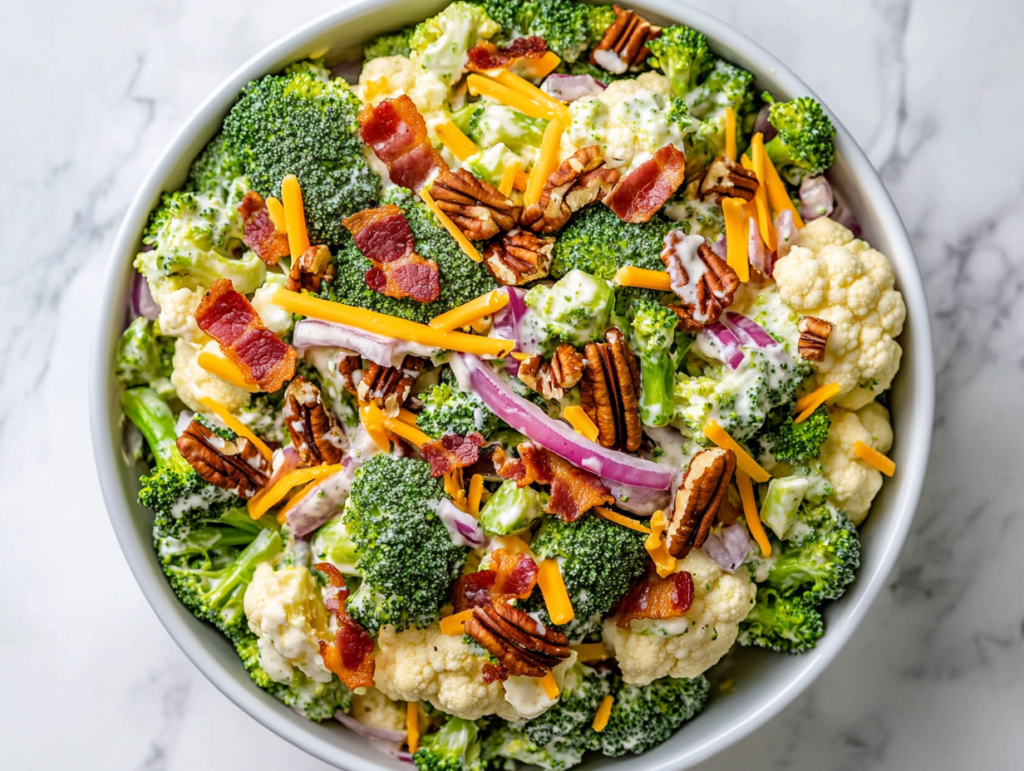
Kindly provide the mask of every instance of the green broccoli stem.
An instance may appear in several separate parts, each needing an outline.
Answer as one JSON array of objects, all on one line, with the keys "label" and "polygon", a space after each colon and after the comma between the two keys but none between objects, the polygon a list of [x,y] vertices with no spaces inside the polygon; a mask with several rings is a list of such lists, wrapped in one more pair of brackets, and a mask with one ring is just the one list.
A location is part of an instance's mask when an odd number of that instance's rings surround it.
[{"label": "green broccoli stem", "polygon": [[239,586],[248,585],[258,564],[267,561],[280,552],[283,546],[279,531],[266,529],[262,531],[238,556],[236,560],[224,571],[200,571],[201,575],[219,578],[216,586],[205,598],[208,605],[212,607],[219,607],[231,597]]},{"label": "green broccoli stem", "polygon": [[674,368],[666,351],[663,356],[655,358],[641,354],[641,388],[640,413],[642,424],[653,427],[667,426],[673,415]]},{"label": "green broccoli stem", "polygon": [[147,387],[137,387],[126,390],[122,395],[121,402],[124,413],[143,434],[156,460],[158,468],[165,468],[181,473],[188,472],[191,468],[178,450],[176,444],[175,417],[166,403],[155,391]]}]

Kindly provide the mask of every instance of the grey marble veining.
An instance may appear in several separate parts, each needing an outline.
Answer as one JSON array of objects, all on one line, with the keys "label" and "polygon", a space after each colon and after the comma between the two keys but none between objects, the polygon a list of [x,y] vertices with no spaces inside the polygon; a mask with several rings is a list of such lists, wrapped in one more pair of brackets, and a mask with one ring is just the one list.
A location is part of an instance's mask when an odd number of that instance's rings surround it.
[{"label": "grey marble veining", "polygon": [[[235,3],[188,0],[59,0],[0,7],[0,169],[0,490],[5,549],[0,564],[0,741],[5,769],[326,769],[237,711],[196,671],[162,630],[130,576],[110,529],[94,476],[87,427],[84,380],[99,284],[112,237],[131,195],[160,150],[188,114],[237,65],[287,30],[335,5],[329,0],[292,4],[257,0]],[[1024,427],[1024,158],[1017,135],[1023,121],[1024,5],[1005,1],[893,0],[748,3],[737,0],[695,2],[760,41],[804,78],[848,127],[879,169],[911,233],[924,272],[936,343],[939,412],[928,480],[912,534],[887,588],[850,644],[808,692],[768,725],[702,767],[706,771],[746,768],[847,771],[1020,767],[1024,744],[1024,584],[1021,437]]]}]

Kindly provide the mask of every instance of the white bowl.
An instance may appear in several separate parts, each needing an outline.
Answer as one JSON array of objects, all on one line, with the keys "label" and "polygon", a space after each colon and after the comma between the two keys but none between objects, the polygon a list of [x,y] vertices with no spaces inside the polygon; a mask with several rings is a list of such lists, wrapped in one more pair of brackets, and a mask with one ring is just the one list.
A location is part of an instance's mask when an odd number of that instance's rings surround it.
[{"label": "white bowl", "polygon": [[[136,580],[163,624],[188,657],[228,698],[269,729],[323,761],[345,768],[409,770],[409,766],[386,756],[340,724],[309,722],[251,683],[230,644],[212,627],[195,619],[171,592],[151,547],[151,514],[136,503],[137,470],[122,454],[119,387],[114,376],[117,342],[126,322],[132,264],[148,214],[161,193],[181,186],[191,162],[217,130],[241,88],[249,81],[305,57],[327,55],[329,61],[357,57],[360,46],[373,36],[428,17],[448,4],[443,0],[361,0],[313,21],[270,46],[235,72],[200,106],[171,141],[135,195],[116,238],[104,287],[92,360],[90,407],[97,469],[112,524]],[[583,766],[650,771],[680,771],[722,750],[775,716],[818,676],[851,636],[889,575],[913,518],[926,468],[934,410],[934,383],[929,321],[921,278],[907,233],[888,194],[866,157],[837,120],[838,160],[830,175],[860,218],[867,239],[891,259],[909,313],[901,341],[904,351],[902,367],[890,395],[896,442],[892,454],[899,471],[887,481],[862,532],[863,554],[858,578],[844,597],[826,610],[827,632],[814,651],[799,657],[761,651],[739,650],[722,665],[736,684],[731,693],[714,695],[705,711],[663,745],[643,755],[591,761]],[[705,32],[715,52],[756,74],[758,85],[785,99],[813,93],[777,59],[749,39],[715,18],[673,0],[636,0],[627,4],[657,23],[685,23]]]}]

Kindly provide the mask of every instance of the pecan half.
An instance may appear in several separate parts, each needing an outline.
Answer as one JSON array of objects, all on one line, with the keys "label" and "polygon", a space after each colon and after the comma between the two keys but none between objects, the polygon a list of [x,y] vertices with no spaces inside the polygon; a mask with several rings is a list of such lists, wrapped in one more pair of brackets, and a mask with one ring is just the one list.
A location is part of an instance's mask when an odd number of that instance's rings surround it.
[{"label": "pecan half", "polygon": [[698,192],[701,201],[710,195],[717,195],[716,201],[726,197],[737,197],[749,202],[754,198],[758,188],[758,182],[755,174],[733,160],[725,157],[718,157],[708,167],[700,183]]},{"label": "pecan half", "polygon": [[681,327],[688,332],[699,332],[705,326],[718,320],[725,309],[732,303],[734,295],[740,284],[739,278],[731,267],[714,253],[701,236],[688,236],[677,230],[672,230],[666,234],[661,258],[670,276],[672,290],[683,302],[678,306],[671,306],[679,317]]},{"label": "pecan half", "polygon": [[319,388],[299,375],[291,381],[285,392],[284,418],[295,448],[302,462],[310,465],[335,464],[340,462],[345,444],[345,437],[331,413],[326,410]]},{"label": "pecan half", "polygon": [[527,386],[550,400],[561,399],[567,391],[579,383],[582,377],[583,367],[583,358],[570,344],[562,344],[556,350],[550,362],[545,360],[539,353],[534,353],[520,363],[517,377]]},{"label": "pecan half", "polygon": [[179,451],[201,478],[213,485],[233,492],[242,498],[249,499],[267,484],[272,473],[271,464],[250,441],[243,437],[226,438],[212,431],[194,418],[176,442]]},{"label": "pecan half", "polygon": [[340,354],[337,359],[337,367],[338,375],[345,389],[353,396],[358,396],[357,385],[362,376],[362,362],[361,357],[357,354]]},{"label": "pecan half", "polygon": [[827,342],[833,327],[833,323],[811,316],[805,316],[800,319],[798,328],[800,333],[798,344],[798,352],[803,359],[820,362],[824,360]]},{"label": "pecan half", "polygon": [[552,233],[563,227],[572,214],[588,204],[601,201],[608,195],[619,180],[619,172],[604,165],[604,156],[600,147],[596,145],[579,149],[548,177],[537,204],[530,205],[523,213],[521,220],[522,226],[539,233]]},{"label": "pecan half", "polygon": [[543,626],[521,610],[499,602],[492,605],[474,607],[472,618],[465,624],[464,631],[494,657],[500,665],[513,675],[541,678],[570,655],[567,638],[555,630]]},{"label": "pecan half", "polygon": [[699,451],[692,458],[676,495],[674,512],[666,532],[666,544],[670,554],[678,558],[684,557],[693,549],[702,546],[713,524],[724,499],[736,467],[736,456],[732,450],[717,448]]},{"label": "pecan half", "polygon": [[518,286],[547,276],[550,270],[551,254],[555,241],[553,237],[538,236],[528,231],[514,229],[504,234],[501,239],[488,244],[484,251],[484,263],[491,274],[499,284],[509,286]]},{"label": "pecan half", "polygon": [[289,275],[286,281],[285,288],[291,291],[307,290],[313,292],[319,292],[322,281],[326,280],[329,284],[333,280],[335,273],[335,268],[329,248],[320,244],[308,248],[298,259],[293,262]]},{"label": "pecan half", "polygon": [[499,190],[489,183],[476,177],[465,168],[453,172],[442,170],[433,183],[430,192],[440,209],[446,213],[460,230],[470,239],[478,241],[490,238],[501,232],[513,229],[517,224],[521,210],[513,200],[501,194]]},{"label": "pecan half", "polygon": [[650,55],[646,43],[662,35],[662,28],[651,24],[633,11],[623,9],[617,6],[613,6],[616,18],[605,32],[601,40],[590,55],[590,63],[614,74],[622,74],[631,69],[639,69]]},{"label": "pecan half", "polygon": [[366,369],[357,387],[357,395],[360,401],[371,401],[389,417],[395,417],[410,394],[412,386],[426,364],[424,358],[408,355],[404,359],[401,367],[384,367],[372,362]]},{"label": "pecan half", "polygon": [[583,409],[598,428],[598,442],[605,447],[635,452],[641,446],[642,434],[639,411],[640,378],[635,356],[622,332],[613,326],[605,334],[606,343],[587,343],[584,354],[585,365],[581,382],[581,400]]}]

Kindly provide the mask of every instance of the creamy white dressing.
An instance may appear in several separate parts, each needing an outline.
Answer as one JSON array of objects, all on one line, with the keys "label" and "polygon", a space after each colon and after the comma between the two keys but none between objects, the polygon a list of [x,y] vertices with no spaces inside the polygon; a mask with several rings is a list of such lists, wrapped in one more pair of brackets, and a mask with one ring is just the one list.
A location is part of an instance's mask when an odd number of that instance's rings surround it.
[{"label": "creamy white dressing", "polygon": [[[699,255],[699,249],[706,241],[700,236],[683,234],[679,231],[672,231],[677,237],[672,240],[673,253],[680,262],[669,261],[668,268],[673,290],[685,306],[693,308],[692,316],[697,323],[706,324],[709,320],[708,314],[701,309],[698,297],[698,286],[707,272],[707,267]],[[685,272],[685,277],[679,269],[680,265]],[[716,296],[721,297],[720,293]]]},{"label": "creamy white dressing", "polygon": [[664,619],[635,619],[630,622],[630,631],[637,635],[663,637],[676,637],[688,632],[690,625],[689,619],[684,615],[676,618]]},{"label": "creamy white dressing", "polygon": [[[558,699],[550,699],[546,693],[540,678],[517,676],[510,676],[503,684],[506,701],[512,705],[521,718],[530,719],[538,717],[557,703]],[[564,688],[566,671],[574,665],[577,659],[577,652],[571,651],[570,656],[551,670],[558,687],[560,693]]]}]

